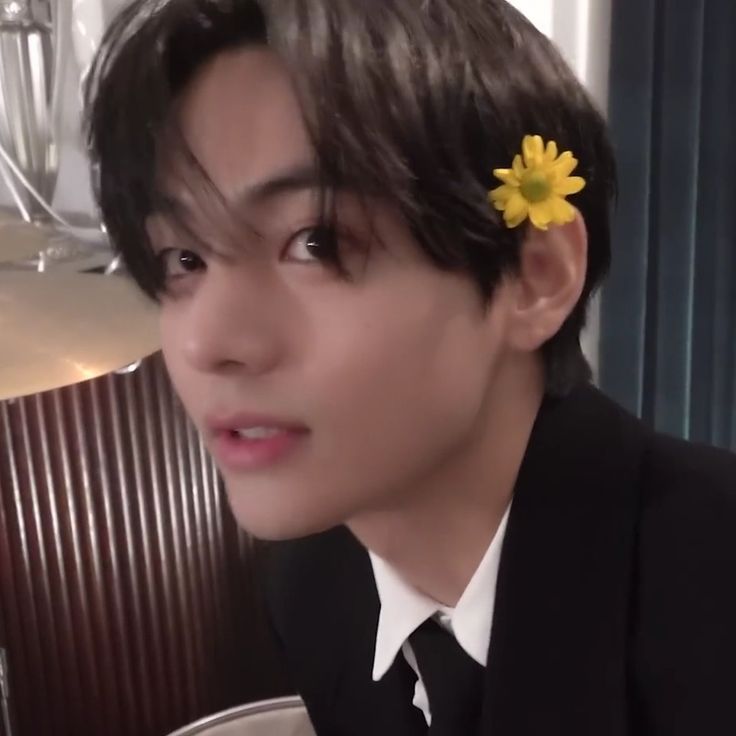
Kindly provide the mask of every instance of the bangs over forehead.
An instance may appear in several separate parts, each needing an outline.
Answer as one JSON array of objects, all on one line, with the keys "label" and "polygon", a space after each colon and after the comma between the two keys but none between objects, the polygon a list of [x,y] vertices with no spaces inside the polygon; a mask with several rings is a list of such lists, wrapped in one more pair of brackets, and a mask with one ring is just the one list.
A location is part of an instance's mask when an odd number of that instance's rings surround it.
[{"label": "bangs over forehead", "polygon": [[187,145],[176,120],[176,100],[203,62],[218,52],[249,43],[266,44],[265,18],[255,2],[191,2],[187,0],[135,0],[112,21],[85,83],[85,124],[93,168],[93,183],[111,241],[139,286],[153,299],[161,292],[163,275],[153,253],[146,225],[149,215],[160,212],[195,239],[196,233],[180,207],[169,196],[176,189],[191,201],[207,202],[207,207],[223,213],[225,201]]}]

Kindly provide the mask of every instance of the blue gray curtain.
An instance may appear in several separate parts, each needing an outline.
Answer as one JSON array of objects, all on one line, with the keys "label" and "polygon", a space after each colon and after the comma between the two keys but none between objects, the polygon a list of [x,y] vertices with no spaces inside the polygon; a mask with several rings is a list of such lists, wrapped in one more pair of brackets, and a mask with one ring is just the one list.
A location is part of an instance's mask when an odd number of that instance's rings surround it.
[{"label": "blue gray curtain", "polygon": [[620,190],[614,225],[613,268],[602,298],[600,384],[603,390],[663,432],[736,449],[736,147],[736,0],[613,0],[611,89],[609,116],[619,164]]}]

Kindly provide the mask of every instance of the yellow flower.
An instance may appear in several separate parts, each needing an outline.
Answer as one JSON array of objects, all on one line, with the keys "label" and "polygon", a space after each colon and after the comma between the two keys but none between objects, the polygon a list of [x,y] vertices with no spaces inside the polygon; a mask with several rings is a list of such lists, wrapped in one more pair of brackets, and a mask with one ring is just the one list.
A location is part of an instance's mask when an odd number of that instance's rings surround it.
[{"label": "yellow flower", "polygon": [[556,141],[549,141],[546,145],[540,135],[526,135],[522,145],[523,155],[516,155],[511,169],[495,169],[494,174],[503,184],[489,192],[489,200],[497,210],[502,211],[508,228],[518,227],[528,216],[534,226],[542,230],[547,230],[550,224],[560,225],[573,221],[575,217],[575,209],[565,198],[582,190],[586,183],[582,177],[570,175],[579,163],[568,150],[559,155]]}]

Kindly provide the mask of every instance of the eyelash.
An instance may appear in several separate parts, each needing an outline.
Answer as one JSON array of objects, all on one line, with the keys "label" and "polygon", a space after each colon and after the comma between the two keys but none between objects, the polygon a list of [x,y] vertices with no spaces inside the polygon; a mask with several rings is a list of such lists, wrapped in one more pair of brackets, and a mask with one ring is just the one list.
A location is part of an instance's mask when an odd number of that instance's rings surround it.
[{"label": "eyelash", "polygon": [[[319,263],[335,271],[342,277],[347,277],[340,260],[339,247],[339,237],[335,230],[329,226],[319,225],[314,225],[298,231],[290,238],[281,255],[290,249],[300,236],[311,233],[320,233],[327,238],[327,244],[316,248],[312,251],[307,243],[307,248],[314,257],[315,263]],[[196,251],[180,248],[165,248],[154,255],[159,274],[160,291],[165,292],[170,289],[171,283],[194,272],[190,271],[183,274],[173,275],[167,273],[167,260],[174,254],[178,252],[180,265],[184,257],[197,259],[200,265],[205,265],[203,260]],[[293,262],[309,265],[311,261],[292,259]]]}]

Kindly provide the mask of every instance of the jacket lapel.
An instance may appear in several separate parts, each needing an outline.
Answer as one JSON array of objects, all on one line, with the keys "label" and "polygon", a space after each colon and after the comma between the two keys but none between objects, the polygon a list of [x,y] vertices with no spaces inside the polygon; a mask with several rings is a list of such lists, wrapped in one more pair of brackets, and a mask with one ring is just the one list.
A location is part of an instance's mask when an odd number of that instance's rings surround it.
[{"label": "jacket lapel", "polygon": [[501,558],[487,671],[486,693],[481,733],[496,736],[516,735],[619,736],[626,733],[626,660],[628,616],[638,493],[638,477],[646,436],[639,423],[589,386],[562,400],[547,400],[540,411],[517,482]]}]

